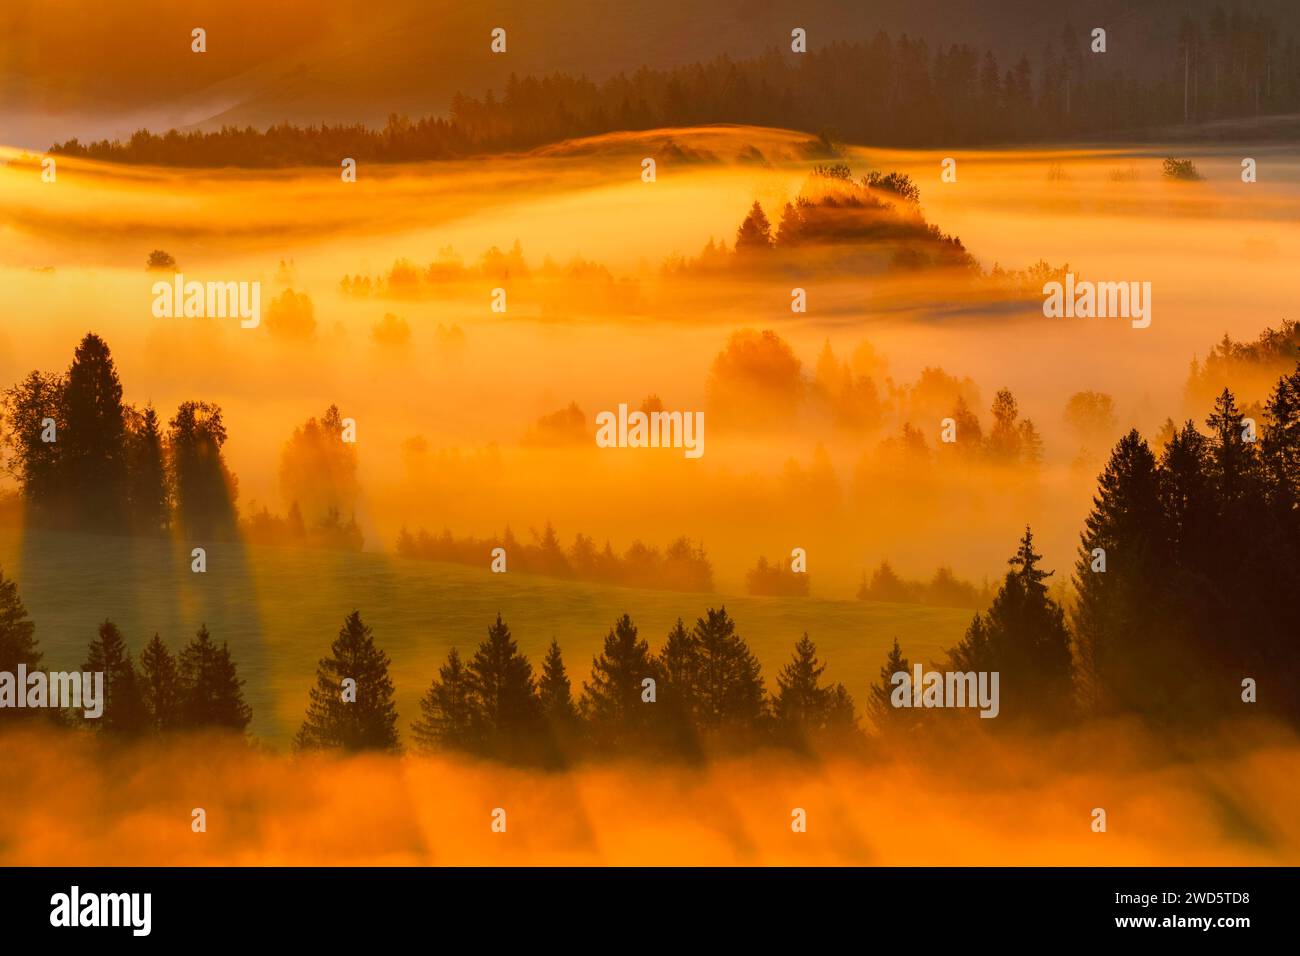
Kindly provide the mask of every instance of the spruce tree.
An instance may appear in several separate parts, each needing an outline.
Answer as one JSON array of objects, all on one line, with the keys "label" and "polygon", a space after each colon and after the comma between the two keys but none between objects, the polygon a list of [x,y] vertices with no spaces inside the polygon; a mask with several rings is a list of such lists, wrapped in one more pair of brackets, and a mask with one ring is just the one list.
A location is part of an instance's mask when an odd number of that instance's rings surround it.
[{"label": "spruce tree", "polygon": [[559,725],[570,725],[577,719],[577,711],[572,697],[571,683],[566,671],[558,641],[553,639],[543,663],[542,675],[538,683],[538,694],[543,715],[549,723]]},{"label": "spruce tree", "polygon": [[[889,655],[880,670],[878,682],[872,685],[868,702],[868,714],[878,736],[898,737],[915,731],[919,725],[919,713],[911,707],[893,707],[892,697],[897,687],[893,680],[894,674],[905,673],[911,676],[911,664],[902,653],[896,637]],[[979,615],[976,615],[973,626],[979,625]]]},{"label": "spruce tree", "polygon": [[578,708],[574,702],[571,685],[558,642],[553,638],[543,663],[542,674],[538,684],[538,693],[549,749],[549,764],[566,764],[581,744],[582,724]]},{"label": "spruce tree", "polygon": [[700,661],[699,643],[695,635],[686,629],[682,619],[678,618],[660,650],[657,661],[660,680],[657,705],[661,708],[661,723],[672,744],[679,750],[690,753],[697,749],[698,742],[696,730],[699,708],[698,692]]},{"label": "spruce tree", "polygon": [[536,738],[540,720],[540,705],[536,696],[532,667],[527,658],[520,654],[508,627],[498,613],[495,623],[489,627],[487,638],[480,644],[468,666],[471,687],[477,700],[483,723],[483,746],[487,753],[523,759],[536,756]]},{"label": "spruce tree", "polygon": [[104,689],[103,714],[98,719],[86,721],[98,730],[116,735],[129,736],[144,732],[148,728],[149,720],[138,678],[128,649],[118,627],[106,619],[99,627],[97,637],[90,643],[87,658],[82,667],[82,672],[103,673]]},{"label": "spruce tree", "polygon": [[637,629],[629,615],[623,614],[605,638],[601,654],[593,658],[591,681],[584,683],[582,710],[590,725],[592,734],[597,743],[606,747],[629,747],[635,742],[645,742],[648,729],[653,726],[658,690],[656,685],[656,703],[648,703],[643,700],[643,681],[648,677],[658,682],[659,675],[647,641],[639,638]]},{"label": "spruce tree", "polygon": [[702,727],[715,731],[725,728],[732,734],[753,735],[763,717],[765,705],[763,684],[759,662],[746,643],[735,631],[735,622],[728,616],[725,607],[718,609],[708,609],[704,617],[697,619],[693,632],[699,648],[698,691],[698,718]]},{"label": "spruce tree", "polygon": [[1063,609],[1049,597],[1044,580],[1052,574],[1038,567],[1042,556],[1034,551],[1032,531],[1027,527],[1016,554],[1007,562],[1011,567],[985,618],[987,633],[989,666],[985,669],[998,671],[1000,676],[1001,715],[1009,723],[1022,720],[1052,723],[1064,719],[1073,709],[1073,666],[1069,632],[1065,623]]},{"label": "spruce tree", "polygon": [[60,432],[62,483],[78,527],[123,531],[127,525],[127,459],[125,411],[122,401],[122,388],[108,345],[97,335],[89,332],[76,348],[73,361],[67,373],[63,397],[65,428]]},{"label": "spruce tree", "polygon": [[182,685],[176,659],[156,632],[140,656],[140,681],[143,701],[152,726],[156,731],[165,732],[175,729],[181,723]]},{"label": "spruce tree", "polygon": [[168,487],[161,430],[156,410],[149,404],[143,413],[134,412],[130,417],[128,497],[131,529],[138,534],[154,535],[166,532],[170,523],[170,495]]},{"label": "spruce tree", "polygon": [[242,689],[244,681],[238,678],[236,667],[225,642],[219,647],[212,640],[206,625],[202,625],[196,635],[180,654],[179,665],[182,686],[181,725],[187,728],[213,728],[243,732],[251,721],[252,711],[244,701]]},{"label": "spruce tree", "polygon": [[1146,441],[1133,429],[1118,442],[1100,478],[1092,509],[1085,522],[1073,579],[1079,598],[1071,614],[1081,657],[1080,692],[1088,708],[1103,713],[1140,704],[1148,695],[1152,675],[1159,673],[1162,662],[1152,651],[1162,651],[1158,639],[1165,627],[1162,614],[1152,613],[1163,608],[1169,557],[1166,550],[1170,535],[1163,519],[1157,462]]},{"label": "spruce tree", "polygon": [[826,665],[818,660],[815,646],[806,632],[795,645],[792,658],[777,675],[778,690],[773,701],[773,714],[784,733],[797,735],[820,729],[825,719],[831,691],[821,686],[820,681]]},{"label": "spruce tree", "polygon": [[463,664],[458,650],[454,646],[420,702],[420,716],[412,724],[412,735],[419,750],[426,752],[442,750],[472,750],[476,745],[482,721],[469,672]]},{"label": "spruce tree", "polygon": [[773,247],[772,231],[770,223],[759,202],[755,201],[738,230],[735,247],[737,253],[745,253],[757,251],[770,251]]},{"label": "spruce tree", "polygon": [[26,666],[30,671],[39,667],[42,655],[35,637],[35,626],[28,616],[14,580],[6,577],[0,566],[0,670],[15,674],[20,663]]},{"label": "spruce tree", "polygon": [[[309,693],[310,701],[306,717],[295,739],[297,749],[340,749],[348,752],[398,750],[397,713],[393,699],[394,687],[389,674],[390,660],[384,651],[375,645],[371,629],[364,624],[355,609],[345,620],[331,647],[331,656],[319,660],[316,685]],[[345,686],[347,679],[355,683]]]},{"label": "spruce tree", "polygon": [[224,462],[221,449],[228,438],[219,406],[205,402],[188,401],[181,404],[168,427],[170,485],[174,493],[177,523],[184,534],[192,538],[224,538],[235,534],[237,519],[236,503],[237,481]]},{"label": "spruce tree", "polygon": [[[25,379],[5,391],[0,405],[9,429],[8,443],[12,451],[4,469],[20,483],[30,517],[45,522],[58,521],[64,517],[60,512],[64,502],[62,455],[64,444],[56,439],[64,428],[64,380],[62,376],[32,371]],[[53,423],[55,441],[45,441],[48,420]]]}]

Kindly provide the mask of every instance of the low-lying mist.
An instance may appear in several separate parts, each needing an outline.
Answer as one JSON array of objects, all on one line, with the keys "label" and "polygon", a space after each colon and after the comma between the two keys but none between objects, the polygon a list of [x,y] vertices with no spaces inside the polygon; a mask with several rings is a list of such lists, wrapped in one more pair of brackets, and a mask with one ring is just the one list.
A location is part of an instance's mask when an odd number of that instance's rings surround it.
[{"label": "low-lying mist", "polygon": [[[1052,737],[1018,739],[975,732],[878,753],[872,761],[807,759],[772,753],[692,767],[625,762],[553,772],[534,772],[443,757],[297,757],[263,752],[220,738],[178,738],[165,743],[112,747],[77,735],[12,731],[0,736],[7,783],[0,791],[0,863],[8,865],[803,865],[1294,865],[1300,858],[1300,828],[1293,813],[1300,774],[1300,746],[1287,730],[1243,723],[1196,739],[1173,741],[1116,721]],[[792,833],[792,811],[806,811],[807,833]],[[190,829],[195,807],[206,811],[206,833]],[[493,811],[505,809],[506,833],[492,832]],[[1092,831],[1095,808],[1106,811],[1106,832]]]}]

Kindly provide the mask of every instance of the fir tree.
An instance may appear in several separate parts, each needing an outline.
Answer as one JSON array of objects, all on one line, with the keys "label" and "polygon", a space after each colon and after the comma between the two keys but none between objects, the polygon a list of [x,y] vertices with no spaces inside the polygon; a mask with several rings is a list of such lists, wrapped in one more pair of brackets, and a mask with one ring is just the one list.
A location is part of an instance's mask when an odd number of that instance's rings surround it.
[{"label": "fir tree", "polygon": [[418,748],[424,751],[473,749],[480,729],[481,719],[469,672],[463,664],[457,648],[452,647],[438,674],[420,701],[420,717],[412,723],[412,735]]},{"label": "fir tree", "polygon": [[724,727],[739,733],[751,732],[764,715],[764,691],[759,662],[739,635],[735,633],[735,622],[727,615],[725,606],[719,609],[707,609],[705,617],[697,620],[693,633],[699,648],[698,691],[698,716],[701,726],[715,731]]},{"label": "fir tree", "polygon": [[735,248],[738,253],[758,251],[770,251],[773,246],[770,223],[759,202],[755,201],[751,209],[738,230]]},{"label": "fir tree", "polygon": [[181,723],[186,728],[215,728],[243,732],[251,721],[251,710],[244,701],[242,689],[244,681],[238,678],[236,667],[225,642],[219,647],[213,642],[206,626],[202,625],[196,635],[180,654],[179,665],[182,686]]},{"label": "fir tree", "polygon": [[646,731],[653,723],[654,705],[643,701],[643,682],[647,677],[658,681],[657,667],[650,654],[648,642],[638,638],[638,632],[629,615],[623,614],[606,636],[601,654],[593,658],[591,681],[584,684],[582,710],[598,743],[615,747],[645,740]]},{"label": "fir tree", "polygon": [[824,721],[830,692],[819,683],[826,666],[816,657],[816,647],[806,632],[795,645],[792,658],[777,675],[778,690],[773,702],[774,715],[783,730],[794,732],[818,729]]},{"label": "fir tree", "polygon": [[1073,666],[1069,632],[1065,623],[1063,609],[1049,597],[1044,580],[1053,574],[1038,567],[1042,556],[1033,550],[1032,531],[1027,527],[1016,554],[1007,562],[1011,567],[984,620],[987,633],[989,669],[1000,672],[1000,687],[1005,690],[1000,713],[1009,721],[1034,720],[1049,723],[1062,719],[1071,712],[1073,700]]},{"label": "fir tree", "polygon": [[175,658],[157,633],[140,654],[140,683],[145,708],[154,730],[165,732],[175,729],[181,721],[182,687],[180,675]]},{"label": "fir tree", "polygon": [[35,626],[28,616],[14,580],[6,577],[0,567],[0,670],[15,674],[19,665],[23,663],[30,671],[38,668],[42,657],[35,635]]},{"label": "fir tree", "polygon": [[[896,736],[914,731],[919,723],[917,712],[909,707],[893,707],[892,697],[898,685],[893,680],[895,674],[904,673],[911,675],[911,666],[907,658],[902,654],[898,640],[895,638],[889,655],[879,672],[880,680],[872,686],[868,702],[868,712],[877,734],[883,736]],[[977,614],[974,622],[980,622]]]},{"label": "fir tree", "polygon": [[577,711],[571,694],[571,683],[566,671],[558,641],[553,639],[543,663],[542,675],[538,683],[538,694],[543,715],[549,723],[559,725],[570,725],[577,719]]},{"label": "fir tree", "polygon": [[660,678],[657,706],[662,708],[662,723],[674,739],[678,749],[691,749],[695,742],[695,728],[699,710],[700,653],[698,638],[685,628],[683,620],[678,618],[660,650],[657,662]]},{"label": "fir tree", "polygon": [[[295,746],[300,749],[341,749],[347,751],[398,750],[397,713],[393,700],[394,688],[389,673],[390,658],[374,644],[373,633],[363,622],[355,609],[346,619],[331,647],[331,656],[319,660],[316,685],[311,691],[307,715],[295,739]],[[347,679],[355,683],[345,686]]]},{"label": "fir tree", "polygon": [[581,723],[578,709],[573,699],[571,686],[558,641],[553,639],[544,660],[541,677],[538,683],[538,694],[547,736],[550,764],[564,764],[580,745]]},{"label": "fir tree", "polygon": [[99,718],[87,722],[96,729],[108,733],[126,736],[139,734],[148,728],[149,719],[138,678],[129,651],[119,630],[111,621],[106,620],[99,626],[97,638],[90,643],[87,658],[82,667],[83,672],[104,674],[104,691],[103,712]]},{"label": "fir tree", "polygon": [[122,388],[108,345],[97,335],[89,332],[76,348],[73,361],[67,373],[63,397],[65,429],[60,433],[62,484],[78,527],[123,530],[127,524],[127,460],[125,410],[122,401]]},{"label": "fir tree", "polygon": [[487,638],[480,644],[468,667],[471,684],[483,718],[483,745],[488,752],[504,756],[516,755],[521,757],[529,755],[539,725],[540,707],[536,696],[532,668],[526,657],[520,654],[507,626],[498,613],[495,623],[489,627]]},{"label": "fir tree", "polygon": [[1163,522],[1157,461],[1146,443],[1134,429],[1118,442],[1101,476],[1092,509],[1086,520],[1075,571],[1075,585],[1079,598],[1071,614],[1081,657],[1080,692],[1089,708],[1105,712],[1138,704],[1146,695],[1152,674],[1159,673],[1160,661],[1152,654],[1162,625],[1152,611],[1163,606],[1159,596],[1165,588],[1167,530]]},{"label": "fir tree", "polygon": [[129,520],[132,530],[139,534],[154,535],[166,532],[170,523],[170,500],[159,419],[151,404],[143,413],[130,414],[129,449],[129,478],[128,482]]}]

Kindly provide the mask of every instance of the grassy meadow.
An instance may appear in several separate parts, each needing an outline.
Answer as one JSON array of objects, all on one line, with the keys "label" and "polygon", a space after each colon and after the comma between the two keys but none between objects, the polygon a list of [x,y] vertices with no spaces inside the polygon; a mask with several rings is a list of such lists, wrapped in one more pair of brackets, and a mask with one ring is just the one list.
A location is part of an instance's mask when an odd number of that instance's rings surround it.
[{"label": "grassy meadow", "polygon": [[680,615],[689,625],[709,607],[724,604],[762,663],[769,690],[798,637],[807,630],[828,662],[827,679],[842,681],[862,700],[896,637],[918,660],[934,660],[959,639],[971,615],[963,610],[840,600],[689,594],[592,585],[511,572],[500,574],[465,566],[404,559],[389,555],[242,545],[209,545],[207,573],[191,572],[189,551],[162,541],[50,532],[24,537],[10,529],[0,529],[0,565],[19,583],[49,667],[77,669],[98,624],[107,617],[119,625],[135,653],[157,632],[176,650],[205,622],[216,641],[229,641],[253,712],[252,733],[285,747],[303,717],[316,666],[348,613],[358,608],[391,659],[399,713],[404,723],[418,713],[418,702],[451,646],[470,656],[499,611],[536,668],[553,636],[560,641],[576,691],[615,618],[628,612],[655,649]]}]

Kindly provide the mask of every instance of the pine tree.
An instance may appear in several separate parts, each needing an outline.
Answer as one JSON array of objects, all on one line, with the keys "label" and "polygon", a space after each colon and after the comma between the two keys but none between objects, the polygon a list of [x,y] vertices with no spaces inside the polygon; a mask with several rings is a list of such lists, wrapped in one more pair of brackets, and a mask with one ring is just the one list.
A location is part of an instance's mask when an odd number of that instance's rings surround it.
[{"label": "pine tree", "polygon": [[125,412],[122,402],[122,388],[108,345],[97,335],[89,332],[76,348],[73,361],[67,373],[63,405],[66,427],[60,435],[62,483],[78,527],[123,530],[127,524],[127,462]]},{"label": "pine tree", "polygon": [[548,763],[556,765],[566,764],[582,742],[582,724],[579,711],[573,699],[571,686],[558,641],[553,639],[543,664],[542,675],[538,683],[538,694],[547,737],[549,756]]},{"label": "pine tree", "polygon": [[663,725],[678,749],[691,750],[695,749],[695,725],[699,712],[699,641],[686,627],[681,618],[677,619],[659,651],[659,705],[663,710]]},{"label": "pine tree", "polygon": [[643,682],[647,677],[659,682],[657,667],[650,654],[648,642],[638,638],[638,632],[629,615],[623,614],[606,636],[601,654],[593,658],[590,683],[584,681],[582,710],[590,725],[593,738],[605,747],[624,747],[633,743],[645,741],[647,730],[652,727],[656,704],[651,704],[643,701]]},{"label": "pine tree", "polygon": [[206,626],[202,625],[196,635],[180,654],[179,665],[182,686],[181,725],[187,728],[216,728],[243,732],[252,720],[251,710],[244,701],[242,690],[244,681],[238,678],[236,667],[225,642],[219,647],[213,642]]},{"label": "pine tree", "polygon": [[484,729],[483,745],[488,752],[507,757],[516,756],[522,758],[534,755],[533,747],[540,720],[540,707],[535,691],[532,668],[526,657],[520,654],[507,626],[498,613],[495,623],[489,627],[487,638],[480,644],[468,667],[471,684],[482,714]]},{"label": "pine tree", "polygon": [[[306,717],[295,739],[297,749],[340,749],[352,752],[373,750],[394,751],[398,750],[397,713],[393,700],[394,688],[389,673],[390,660],[384,651],[375,645],[371,629],[364,624],[355,609],[346,619],[331,647],[331,656],[321,659],[318,665],[316,686],[310,691],[310,701]],[[345,686],[348,679],[356,683]]]},{"label": "pine tree", "polygon": [[6,577],[0,567],[0,670],[15,674],[19,665],[23,664],[30,670],[38,669],[42,657],[35,635],[35,626],[28,616],[14,580]]},{"label": "pine tree", "polygon": [[715,731],[725,728],[733,733],[753,734],[764,715],[764,692],[760,664],[742,638],[735,633],[735,622],[727,615],[725,606],[719,609],[707,609],[705,617],[697,620],[693,633],[698,645],[699,663],[697,688],[699,705],[698,717],[701,727]]},{"label": "pine tree", "polygon": [[140,656],[140,679],[143,701],[152,726],[156,731],[165,732],[175,729],[180,724],[183,688],[175,658],[156,632]]},{"label": "pine tree", "polygon": [[[894,674],[905,673],[911,676],[911,666],[907,658],[902,655],[899,643],[895,637],[891,651],[880,671],[880,679],[871,689],[868,704],[868,712],[877,734],[883,736],[896,736],[914,731],[919,723],[919,715],[914,709],[893,707],[892,696],[897,687],[893,680]],[[980,621],[977,614],[975,620]]]},{"label": "pine tree", "polygon": [[[65,426],[64,417],[64,378],[33,371],[24,379],[4,392],[0,408],[8,424],[7,442],[12,450],[4,469],[21,484],[24,501],[32,517],[45,521],[62,517],[59,512],[64,499],[62,456],[64,444],[56,439]],[[53,423],[55,441],[46,441],[47,421]]]},{"label": "pine tree", "polygon": [[538,694],[543,715],[553,725],[570,726],[577,718],[577,711],[571,694],[571,683],[566,671],[558,641],[553,639],[543,664],[542,675],[538,683]]},{"label": "pine tree", "polygon": [[221,451],[227,436],[220,408],[212,403],[189,401],[182,403],[169,425],[168,440],[171,473],[170,481],[175,497],[177,523],[184,534],[192,538],[223,538],[235,534],[237,514],[235,503],[237,492],[237,481],[226,466]]},{"label": "pine tree", "polygon": [[129,651],[119,630],[111,621],[106,620],[99,626],[97,638],[90,643],[87,658],[82,667],[83,672],[104,674],[104,698],[102,716],[89,722],[95,729],[108,733],[126,736],[138,734],[147,729],[149,721],[137,675]]},{"label": "pine tree", "polygon": [[738,230],[735,246],[737,253],[743,253],[757,251],[770,251],[773,245],[771,226],[759,202],[756,200]]},{"label": "pine tree", "polygon": [[1016,554],[1007,562],[1011,567],[984,620],[988,642],[989,670],[998,670],[1003,694],[1001,713],[1010,723],[1022,719],[1049,723],[1060,720],[1071,713],[1073,700],[1073,666],[1069,632],[1065,623],[1063,609],[1049,597],[1044,580],[1053,573],[1038,568],[1042,556],[1034,551],[1032,531],[1027,527]]},{"label": "pine tree", "polygon": [[166,532],[170,523],[170,493],[168,488],[162,438],[158,416],[150,404],[143,413],[130,414],[129,445],[129,478],[128,489],[130,526],[137,534],[154,535]]},{"label": "pine tree", "polygon": [[1152,611],[1161,607],[1169,558],[1165,551],[1169,533],[1162,518],[1158,466],[1151,449],[1135,429],[1118,442],[1099,480],[1098,491],[1085,524],[1075,568],[1075,585],[1079,598],[1071,614],[1081,656],[1080,690],[1090,708],[1103,712],[1127,708],[1148,697],[1149,681],[1160,672],[1161,660],[1153,653],[1164,624]]},{"label": "pine tree", "polygon": [[819,684],[826,665],[820,662],[816,655],[816,647],[806,632],[795,645],[792,660],[783,667],[777,677],[778,690],[773,702],[773,712],[783,732],[797,734],[820,729],[825,719],[830,691]]},{"label": "pine tree", "polygon": [[418,749],[427,752],[442,750],[474,750],[481,722],[470,674],[463,664],[457,649],[453,647],[435,679],[420,701],[420,717],[412,723],[412,734]]}]

